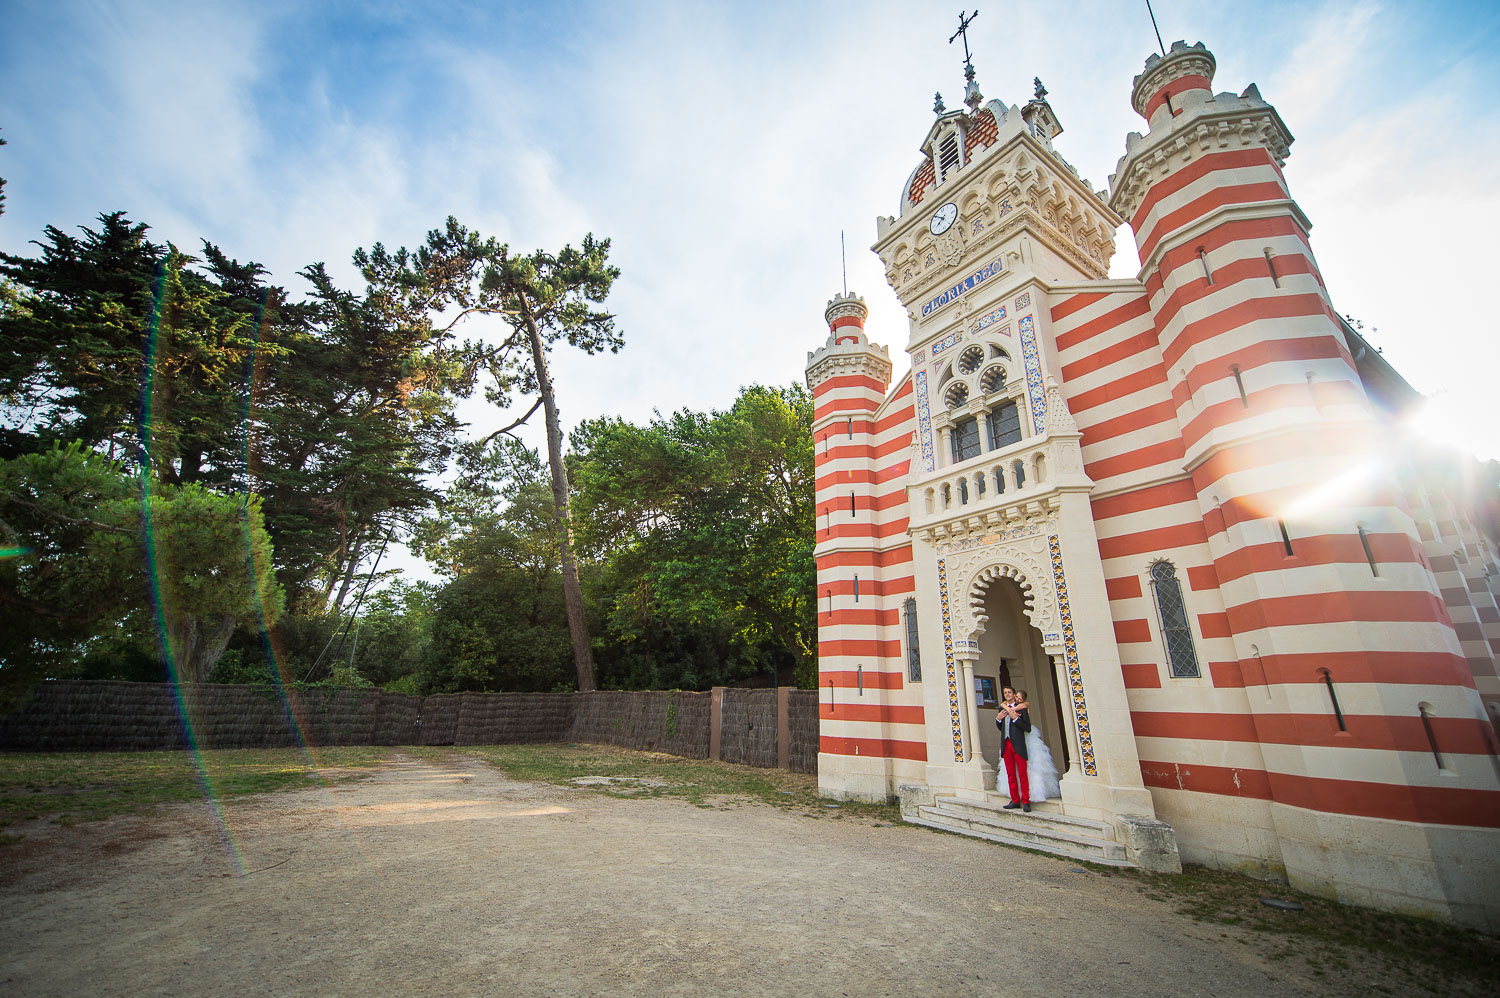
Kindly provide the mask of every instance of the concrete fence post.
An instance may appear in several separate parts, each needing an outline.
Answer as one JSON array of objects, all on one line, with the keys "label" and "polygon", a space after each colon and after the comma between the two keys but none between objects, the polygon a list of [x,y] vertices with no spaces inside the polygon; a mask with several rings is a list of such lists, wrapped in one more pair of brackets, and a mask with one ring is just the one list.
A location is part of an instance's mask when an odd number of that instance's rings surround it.
[{"label": "concrete fence post", "polygon": [[791,687],[782,686],[777,688],[777,768],[788,769],[790,761],[790,701]]},{"label": "concrete fence post", "polygon": [[717,686],[711,688],[709,754],[710,759],[716,761],[722,761],[721,739],[722,735],[722,716],[725,687]]}]

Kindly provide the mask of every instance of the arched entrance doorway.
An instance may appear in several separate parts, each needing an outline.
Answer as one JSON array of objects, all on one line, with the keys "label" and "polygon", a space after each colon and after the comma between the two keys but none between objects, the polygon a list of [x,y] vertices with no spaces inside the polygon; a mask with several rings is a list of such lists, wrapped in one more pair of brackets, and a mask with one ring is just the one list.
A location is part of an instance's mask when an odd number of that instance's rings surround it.
[{"label": "arched entrance doorway", "polygon": [[1000,785],[1004,786],[1004,767],[1000,760],[1000,734],[995,725],[996,707],[979,698],[988,681],[997,694],[1005,685],[1028,691],[1032,722],[1051,752],[1060,774],[1067,772],[1071,762],[1054,661],[1044,650],[1040,632],[1032,626],[1024,608],[1024,594],[1014,580],[1002,577],[991,580],[983,596],[984,629],[979,635],[979,658],[974,668],[978,716],[979,747],[983,758],[995,767]]}]

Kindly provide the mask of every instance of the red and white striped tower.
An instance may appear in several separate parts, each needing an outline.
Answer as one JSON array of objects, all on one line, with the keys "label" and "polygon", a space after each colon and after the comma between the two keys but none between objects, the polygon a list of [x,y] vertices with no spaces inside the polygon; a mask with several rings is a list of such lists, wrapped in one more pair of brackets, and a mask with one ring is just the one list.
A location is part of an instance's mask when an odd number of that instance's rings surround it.
[{"label": "red and white striped tower", "polygon": [[906,409],[886,421],[879,418],[895,401],[886,397],[892,369],[887,348],[870,343],[863,329],[867,311],[863,298],[850,293],[835,296],[824,311],[830,334],[825,345],[807,356],[806,381],[813,394],[816,483],[820,723],[820,784],[832,796],[886,799],[904,767],[919,777],[924,756],[920,703],[905,689],[900,637],[900,602],[912,593],[910,545],[902,503],[911,418],[909,389],[904,395]]},{"label": "red and white striped tower", "polygon": [[[1411,518],[1392,479],[1375,420],[1307,241],[1310,224],[1290,196],[1281,168],[1293,137],[1252,85],[1241,95],[1211,93],[1215,59],[1203,46],[1177,42],[1165,57],[1152,56],[1133,87],[1133,105],[1150,123],[1147,135],[1132,134],[1111,186],[1110,205],[1133,227],[1159,345],[1241,672],[1256,745],[1224,743],[1221,765],[1179,766],[1169,782],[1146,772],[1160,795],[1214,795],[1267,800],[1286,873],[1297,886],[1345,894],[1418,894],[1402,878],[1452,878],[1456,853],[1490,871],[1470,884],[1443,883],[1451,911],[1472,917],[1487,904],[1500,847],[1500,801],[1494,756],[1473,682]],[[1164,810],[1191,814],[1202,803],[1178,799]],[[1201,716],[1183,711],[1184,727]]]}]

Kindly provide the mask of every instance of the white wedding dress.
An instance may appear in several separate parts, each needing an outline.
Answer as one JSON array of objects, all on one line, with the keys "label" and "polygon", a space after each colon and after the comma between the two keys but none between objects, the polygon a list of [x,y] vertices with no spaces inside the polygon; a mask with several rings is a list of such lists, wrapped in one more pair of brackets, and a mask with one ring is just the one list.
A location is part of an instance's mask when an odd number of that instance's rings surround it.
[{"label": "white wedding dress", "polygon": [[1026,743],[1028,755],[1028,775],[1030,799],[1033,804],[1049,798],[1060,798],[1059,774],[1049,748],[1041,737],[1035,725],[1026,735]]}]

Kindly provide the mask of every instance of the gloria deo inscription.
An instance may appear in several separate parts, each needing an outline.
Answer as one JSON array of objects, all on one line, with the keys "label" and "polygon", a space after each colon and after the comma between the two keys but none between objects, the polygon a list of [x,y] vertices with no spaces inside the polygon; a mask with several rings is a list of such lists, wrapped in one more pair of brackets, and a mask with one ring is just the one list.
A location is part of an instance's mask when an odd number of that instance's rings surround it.
[{"label": "gloria deo inscription", "polygon": [[991,277],[1004,271],[1003,258],[997,258],[961,279],[941,293],[935,296],[923,305],[921,314],[924,318],[943,308]]}]

